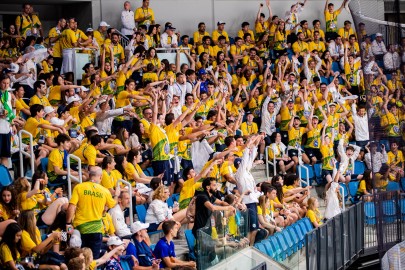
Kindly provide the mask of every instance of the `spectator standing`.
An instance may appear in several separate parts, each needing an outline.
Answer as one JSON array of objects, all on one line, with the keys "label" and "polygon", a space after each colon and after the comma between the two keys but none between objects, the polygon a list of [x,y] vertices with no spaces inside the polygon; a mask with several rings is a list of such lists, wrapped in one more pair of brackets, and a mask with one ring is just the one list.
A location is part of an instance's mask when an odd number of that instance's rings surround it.
[{"label": "spectator standing", "polygon": [[136,31],[135,22],[134,12],[131,9],[131,5],[129,1],[126,1],[124,4],[124,9],[121,13],[121,22],[122,26],[121,33],[128,37],[130,39],[132,39],[132,34],[133,36],[134,31]]},{"label": "spectator standing", "polygon": [[397,72],[395,71],[399,69],[401,62],[401,61],[400,57],[398,53],[395,49],[395,47],[393,44],[389,44],[388,47],[388,51],[383,57],[383,58],[385,73],[392,73]]},{"label": "spectator standing", "polygon": [[326,0],[325,5],[324,13],[326,25],[326,41],[329,42],[330,40],[334,40],[337,36],[338,26],[338,16],[341,12],[344,7],[346,0],[343,1],[341,6],[338,10],[334,11],[334,5],[333,3],[329,3],[329,0]]},{"label": "spectator standing", "polygon": [[353,102],[352,107],[352,113],[353,123],[354,121],[355,132],[356,144],[361,147],[364,148],[364,146],[368,144],[369,139],[369,133],[368,124],[369,118],[367,114],[366,109],[364,106],[359,106],[356,110],[356,106]]},{"label": "spectator standing", "polygon": [[382,35],[381,33],[376,33],[375,39],[371,44],[371,46],[372,52],[375,57],[376,61],[383,61],[383,58],[384,56],[387,52],[386,47],[383,40]]},{"label": "spectator standing", "polygon": [[8,160],[11,156],[11,127],[10,125],[15,117],[12,108],[13,108],[12,103],[12,94],[8,91],[10,88],[10,78],[6,75],[1,75],[0,80],[0,89],[1,93],[0,102],[0,152],[1,164],[8,167]]},{"label": "spectator standing", "polygon": [[16,17],[15,23],[18,35],[24,37],[34,36],[36,37],[40,36],[44,37],[43,33],[41,21],[39,19],[37,15],[33,14],[33,9],[32,5],[28,4],[23,4],[22,9],[23,7],[22,14]]},{"label": "spectator standing", "polygon": [[80,231],[82,240],[82,247],[88,247],[92,250],[94,259],[99,259],[102,240],[102,217],[105,205],[110,208],[116,206],[118,195],[121,193],[119,187],[115,191],[114,200],[109,190],[100,185],[102,174],[102,168],[95,166],[90,168],[89,173],[90,181],[78,184],[73,190],[66,217],[66,232],[73,233],[73,226]]},{"label": "spectator standing", "polygon": [[61,36],[61,34],[66,26],[66,21],[64,18],[60,18],[57,25],[50,30],[48,34],[49,39],[49,43],[53,50],[53,56],[54,60],[53,67],[55,71],[60,71],[60,70],[62,63],[62,53],[59,40],[60,40]]},{"label": "spectator standing", "polygon": [[136,9],[135,14],[135,22],[138,23],[138,27],[140,25],[146,25],[148,28],[150,24],[155,24],[155,22],[154,11],[150,8],[149,7],[149,0],[143,0],[142,2],[142,6]]},{"label": "spectator standing", "polygon": [[103,44],[104,44],[107,32],[107,30],[110,26],[107,22],[103,21],[101,21],[99,25],[98,29],[93,32],[93,36],[97,43],[100,48]]}]

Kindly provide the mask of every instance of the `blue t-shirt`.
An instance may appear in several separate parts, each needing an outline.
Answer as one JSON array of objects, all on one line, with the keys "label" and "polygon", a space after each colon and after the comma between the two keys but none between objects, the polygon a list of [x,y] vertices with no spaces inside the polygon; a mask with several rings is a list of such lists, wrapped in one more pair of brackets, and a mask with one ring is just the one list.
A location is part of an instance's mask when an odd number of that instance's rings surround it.
[{"label": "blue t-shirt", "polygon": [[163,259],[163,258],[170,257],[176,257],[175,252],[175,247],[173,241],[170,241],[170,243],[168,243],[166,238],[164,237],[162,237],[158,242],[155,247],[154,252],[153,252],[156,258],[157,259],[161,259],[160,268],[164,268],[167,267],[164,262]]}]

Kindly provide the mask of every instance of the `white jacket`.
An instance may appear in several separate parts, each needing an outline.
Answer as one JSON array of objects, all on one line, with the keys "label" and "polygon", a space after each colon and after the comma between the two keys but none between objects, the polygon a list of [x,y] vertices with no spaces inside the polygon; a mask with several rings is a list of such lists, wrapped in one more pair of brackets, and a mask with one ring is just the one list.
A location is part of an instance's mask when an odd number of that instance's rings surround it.
[{"label": "white jacket", "polygon": [[[338,147],[338,152],[341,159],[340,165],[339,168],[339,172],[343,175],[347,173],[349,174],[353,174],[354,172],[355,166],[355,162],[360,152],[361,149],[362,148],[356,145],[349,145],[353,147],[354,147],[355,150],[353,154],[350,158],[346,155],[346,152],[343,145],[344,143],[344,139],[340,139]],[[350,161],[352,165],[353,171],[349,172],[347,171],[349,163],[349,161]]]},{"label": "white jacket", "polygon": [[237,186],[240,193],[241,194],[250,189],[251,193],[243,197],[243,203],[246,204],[254,203],[258,203],[258,198],[260,197],[261,193],[257,191],[255,179],[254,178],[250,171],[253,166],[253,163],[257,154],[257,147],[251,148],[253,149],[246,148],[243,153],[242,160],[236,173],[235,177],[237,182]]},{"label": "white jacket", "polygon": [[156,199],[152,201],[152,202],[149,206],[146,215],[145,223],[154,223],[158,224],[162,222],[167,218],[168,219],[172,219],[172,212],[169,208],[167,203],[162,201],[163,200]]}]

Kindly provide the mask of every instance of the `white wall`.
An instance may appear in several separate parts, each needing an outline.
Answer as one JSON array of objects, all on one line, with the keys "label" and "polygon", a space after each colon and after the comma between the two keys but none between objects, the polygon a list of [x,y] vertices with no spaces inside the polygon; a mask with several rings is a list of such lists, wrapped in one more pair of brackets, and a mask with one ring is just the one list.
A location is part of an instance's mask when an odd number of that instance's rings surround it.
[{"label": "white wall", "polygon": [[[231,36],[236,36],[237,31],[240,29],[240,24],[244,21],[248,21],[253,29],[256,16],[260,3],[265,3],[265,0],[261,1],[253,0],[150,0],[150,7],[155,11],[156,22],[162,25],[169,20],[182,34],[192,35],[197,28],[199,22],[205,22],[209,32],[215,29],[217,20],[222,20],[227,23],[225,28]],[[99,10],[99,0],[93,0],[93,24],[97,26],[100,20],[105,20],[110,24],[120,28],[120,13],[123,8],[123,4],[126,0],[101,0],[102,11],[101,15],[97,14]],[[309,21],[311,26],[314,19],[319,17],[324,27],[324,17],[323,13],[325,2],[324,0],[308,0],[305,8],[299,19]],[[271,3],[273,14],[283,17],[285,13],[295,1],[282,1],[272,0]],[[339,25],[343,25],[344,20],[348,20],[353,21],[351,16],[345,9],[339,17]],[[141,6],[142,0],[130,1],[133,9]],[[338,0],[333,2],[337,8],[341,5],[342,1]],[[267,18],[268,14],[267,8],[264,6],[263,10]],[[369,2],[374,2],[378,0],[366,1]]]}]

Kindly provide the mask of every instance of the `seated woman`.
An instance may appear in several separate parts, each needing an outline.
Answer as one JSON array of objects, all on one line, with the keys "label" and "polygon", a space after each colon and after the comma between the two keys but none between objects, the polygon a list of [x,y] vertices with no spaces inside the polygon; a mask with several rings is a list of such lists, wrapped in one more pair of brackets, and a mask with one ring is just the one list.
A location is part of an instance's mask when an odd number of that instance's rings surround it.
[{"label": "seated woman", "polygon": [[[20,260],[20,256],[21,248],[20,250],[22,230],[17,223],[13,223],[6,226],[5,233],[1,240],[0,245],[0,265],[1,269],[9,269],[18,270],[17,266]],[[35,266],[31,263],[27,264],[23,266],[33,267]]]},{"label": "seated woman", "polygon": [[129,142],[129,133],[126,128],[122,127],[118,130],[118,131],[116,135],[116,139],[111,143],[114,144],[120,145],[124,147],[124,149],[112,149],[111,151],[113,155],[125,155],[132,149],[128,146]]},{"label": "seated woman", "polygon": [[9,186],[6,186],[1,190],[0,195],[0,222],[3,221],[10,219],[14,219],[19,215],[20,211],[18,210],[17,203],[17,199],[15,196],[14,192],[14,188]]},{"label": "seated woman", "polygon": [[305,207],[306,207],[304,200],[304,199],[308,197],[311,186],[304,187],[300,187],[300,180],[299,176],[291,174],[285,177],[285,181],[283,188],[283,192],[285,196],[295,195],[294,199],[290,200],[292,201],[287,201],[287,203],[296,202],[300,207],[299,212],[301,217],[305,216],[306,211]]},{"label": "seated woman", "polygon": [[275,143],[270,144],[270,151],[268,152],[269,158],[270,161],[273,162],[275,156],[276,162],[275,166],[281,171],[281,174],[286,174],[286,172],[290,169],[294,167],[295,163],[287,154],[286,150],[287,148],[281,141],[282,138],[280,133],[278,132],[274,135]]},{"label": "seated woman", "polygon": [[[55,138],[55,142],[58,146],[57,149],[52,150],[48,158],[47,176],[49,176],[49,180],[53,183],[59,183],[62,185],[67,185],[67,175],[68,173],[67,168],[67,164],[68,160],[67,157],[71,148],[71,139],[68,135],[64,134],[60,134]],[[71,174],[74,176],[78,176],[78,172],[71,170]]]},{"label": "seated woman", "polygon": [[[148,227],[148,232],[152,232],[157,230],[161,230],[163,221],[168,220],[174,220],[181,223],[186,221],[186,209],[180,210],[178,206],[170,210],[166,201],[170,196],[170,192],[168,187],[164,186],[159,186],[155,191],[153,197],[153,201],[149,206],[146,215],[145,221],[150,224],[149,229]],[[172,210],[174,213],[173,215]]]},{"label": "seated woman", "polygon": [[19,194],[17,200],[21,211],[32,210],[37,218],[38,216],[38,225],[51,225],[54,221],[57,215],[62,209],[66,209],[68,205],[68,198],[62,197],[63,193],[62,188],[57,188],[53,194],[52,194],[46,186],[48,180],[45,173],[38,171],[33,175],[33,185],[31,190],[31,185],[26,178],[19,178],[15,180],[14,185],[16,192]]},{"label": "seated woman", "polygon": [[[271,185],[276,188],[277,192],[277,196],[274,202],[274,205],[276,209],[280,209],[289,210],[290,214],[288,215],[289,219],[292,219],[291,224],[295,222],[299,219],[300,215],[299,212],[300,206],[297,202],[292,202],[290,201],[294,199],[295,195],[294,194],[287,197],[284,196],[284,191],[283,187],[284,181],[283,177],[280,175],[276,175],[278,176],[273,177],[271,181]],[[291,203],[287,203],[287,202],[291,202]]]},{"label": "seated woman", "polygon": [[64,260],[63,256],[57,253],[48,251],[53,247],[53,242],[60,241],[61,237],[61,233],[56,231],[51,233],[43,242],[41,239],[41,235],[39,230],[36,226],[36,219],[33,210],[26,211],[22,211],[19,217],[18,223],[22,230],[21,241],[21,251],[22,249],[21,257],[28,257],[32,256],[38,259],[34,262],[40,265],[39,269],[67,269],[66,265],[62,263]]},{"label": "seated woman", "polygon": [[363,195],[368,195],[373,194],[372,179],[373,178],[372,171],[370,170],[366,170],[363,174],[362,178],[360,181],[358,189],[356,193],[356,198],[354,199],[358,200],[366,198],[366,201],[370,201],[372,198],[371,196],[363,197]]},{"label": "seated woman", "polygon": [[319,203],[317,199],[318,198],[312,197],[308,199],[308,209],[306,215],[306,217],[308,217],[315,228],[317,228],[324,223],[322,221],[323,219],[323,218],[318,208],[319,207]]},{"label": "seated woman", "polygon": [[[277,231],[281,231],[281,228],[277,226],[275,221],[272,216],[272,214],[274,211],[274,207],[271,203],[267,196],[263,195],[259,197],[259,203],[257,207],[257,213],[260,226],[268,231],[268,235],[272,235]],[[273,211],[269,210],[273,208]]]}]

